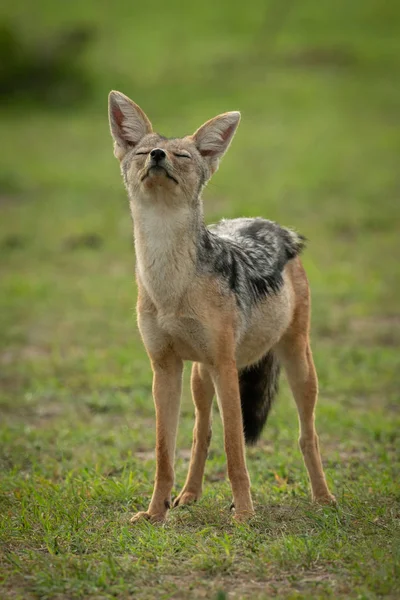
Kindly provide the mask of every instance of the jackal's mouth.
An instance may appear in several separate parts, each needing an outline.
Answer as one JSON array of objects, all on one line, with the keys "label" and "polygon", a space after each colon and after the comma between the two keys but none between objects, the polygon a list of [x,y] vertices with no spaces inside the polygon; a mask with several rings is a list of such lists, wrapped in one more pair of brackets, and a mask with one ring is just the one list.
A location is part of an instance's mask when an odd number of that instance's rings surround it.
[{"label": "jackal's mouth", "polygon": [[151,165],[147,170],[143,177],[141,179],[142,183],[146,178],[148,178],[150,174],[150,172],[154,172],[158,173],[163,172],[168,179],[172,179],[176,184],[180,184],[179,183],[176,178],[172,176],[164,166],[158,165]]}]

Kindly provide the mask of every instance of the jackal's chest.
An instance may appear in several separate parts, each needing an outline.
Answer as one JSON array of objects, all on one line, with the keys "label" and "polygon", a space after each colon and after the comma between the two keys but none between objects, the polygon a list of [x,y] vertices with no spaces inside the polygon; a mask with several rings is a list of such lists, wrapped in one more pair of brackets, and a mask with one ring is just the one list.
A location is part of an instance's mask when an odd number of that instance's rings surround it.
[{"label": "jackal's chest", "polygon": [[170,344],[178,355],[184,360],[207,362],[211,354],[210,347],[210,341],[206,333],[206,329],[202,323],[197,319],[193,317],[184,315],[175,315],[157,314],[157,323],[160,328],[168,338]]}]

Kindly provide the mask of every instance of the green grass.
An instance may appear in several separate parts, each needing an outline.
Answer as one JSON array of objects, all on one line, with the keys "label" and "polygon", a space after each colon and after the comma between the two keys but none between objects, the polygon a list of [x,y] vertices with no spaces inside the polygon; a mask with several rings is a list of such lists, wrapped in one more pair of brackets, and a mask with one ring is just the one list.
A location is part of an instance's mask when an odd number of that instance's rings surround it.
[{"label": "green grass", "polygon": [[[0,469],[1,473],[0,592],[1,598],[45,599],[256,598],[398,598],[400,594],[400,474],[399,439],[400,340],[399,201],[400,9],[395,1],[256,3],[238,5],[226,2],[148,4],[82,2],[56,3],[43,0],[22,7],[6,0],[0,10],[33,39],[77,21],[93,25],[97,36],[85,59],[94,87],[94,95],[83,108],[63,112],[6,107],[0,115],[3,147],[0,204],[1,293],[0,298]],[[321,389],[317,420],[327,477],[339,507],[321,509],[310,504],[307,478],[297,443],[296,411],[285,382],[260,444],[247,452],[257,515],[248,525],[234,525],[229,514],[231,495],[227,480],[220,419],[215,409],[214,434],[206,470],[204,497],[197,505],[172,511],[165,526],[129,525],[130,514],[148,506],[154,475],[154,414],[151,396],[151,371],[135,325],[134,260],[129,209],[112,150],[106,115],[106,96],[110,88],[121,89],[145,108],[156,128],[167,135],[187,134],[218,112],[240,109],[244,117],[233,145],[205,194],[206,219],[259,214],[296,228],[310,239],[304,258],[313,293],[312,340]],[[193,413],[186,376],[178,441],[176,492],[182,487],[188,465]]]}]

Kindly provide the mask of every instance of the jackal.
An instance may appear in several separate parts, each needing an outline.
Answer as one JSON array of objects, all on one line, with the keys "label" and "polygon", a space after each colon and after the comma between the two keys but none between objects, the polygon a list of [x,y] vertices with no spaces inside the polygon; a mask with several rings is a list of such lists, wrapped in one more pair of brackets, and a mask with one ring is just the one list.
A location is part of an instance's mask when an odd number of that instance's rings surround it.
[{"label": "jackal", "polygon": [[139,329],[153,369],[153,391],[156,413],[156,471],[153,495],[147,512],[139,512],[131,520],[164,521],[171,506],[171,493],[174,482],[174,455],[180,403],[183,360],[193,361],[191,385],[196,414],[189,472],[183,489],[174,502],[174,507],[196,501],[201,495],[204,470],[211,433],[211,406],[215,391],[223,423],[228,473],[232,488],[236,519],[241,521],[254,514],[245,456],[245,442],[254,443],[260,435],[277,389],[280,365],[284,366],[297,406],[300,425],[300,445],[311,483],[313,500],[333,503],[323,471],[314,419],[318,387],[309,339],[310,305],[309,285],[299,255],[304,245],[304,238],[293,231],[263,218],[238,218],[207,227],[204,222],[201,193],[230,144],[240,121],[240,112],[227,112],[208,121],[191,136],[170,139],[153,132],[151,123],[141,108],[121,93],[113,91],[109,97],[109,116],[115,156],[119,159],[133,220],[138,291],[137,315]]}]

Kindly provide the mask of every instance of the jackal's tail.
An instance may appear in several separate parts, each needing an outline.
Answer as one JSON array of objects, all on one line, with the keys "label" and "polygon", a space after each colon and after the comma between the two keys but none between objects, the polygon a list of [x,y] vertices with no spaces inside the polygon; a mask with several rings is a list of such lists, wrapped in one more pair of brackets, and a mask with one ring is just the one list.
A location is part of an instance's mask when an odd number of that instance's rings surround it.
[{"label": "jackal's tail", "polygon": [[273,351],[269,351],[258,363],[244,369],[239,372],[239,380],[242,412],[245,440],[247,445],[252,445],[258,440],[264,427],[273,401],[278,391],[280,368],[279,362]]}]

